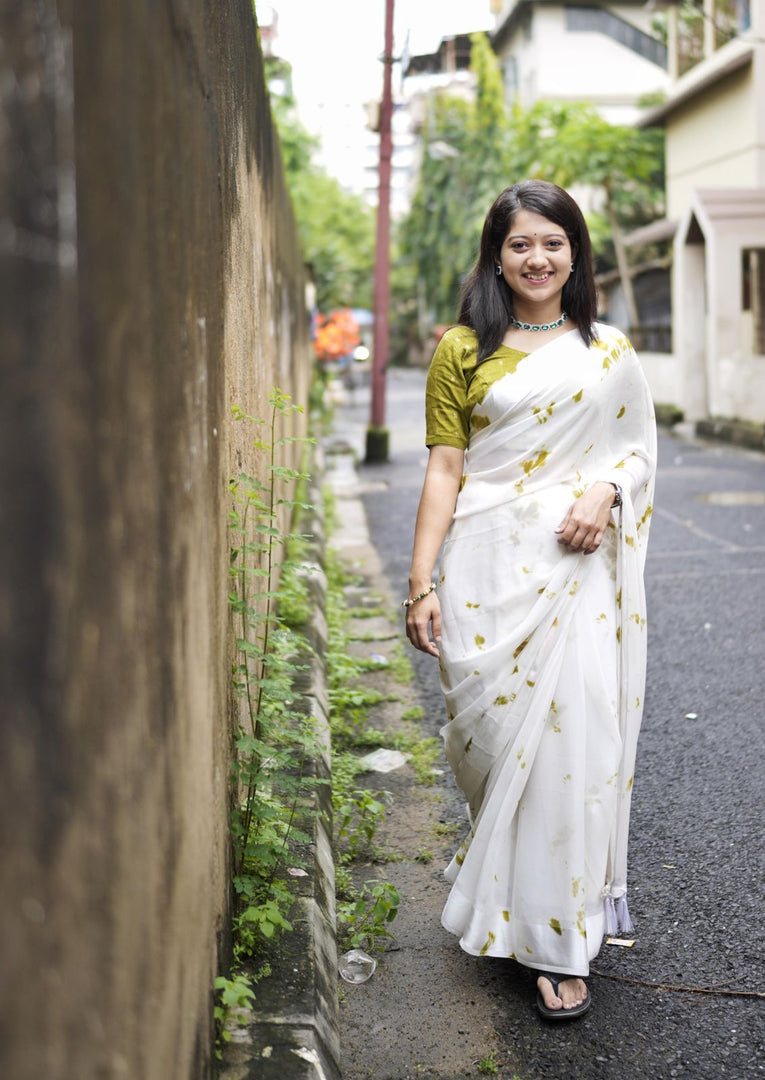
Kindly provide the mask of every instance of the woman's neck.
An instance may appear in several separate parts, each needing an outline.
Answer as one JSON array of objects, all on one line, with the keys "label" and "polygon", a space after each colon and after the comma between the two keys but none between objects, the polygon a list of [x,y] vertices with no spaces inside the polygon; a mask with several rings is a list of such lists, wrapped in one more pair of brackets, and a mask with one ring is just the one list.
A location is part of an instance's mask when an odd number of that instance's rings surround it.
[{"label": "woman's neck", "polygon": [[541,325],[553,323],[559,319],[562,313],[559,297],[551,301],[539,304],[528,303],[515,301],[513,306],[515,319],[519,322],[534,325]]}]

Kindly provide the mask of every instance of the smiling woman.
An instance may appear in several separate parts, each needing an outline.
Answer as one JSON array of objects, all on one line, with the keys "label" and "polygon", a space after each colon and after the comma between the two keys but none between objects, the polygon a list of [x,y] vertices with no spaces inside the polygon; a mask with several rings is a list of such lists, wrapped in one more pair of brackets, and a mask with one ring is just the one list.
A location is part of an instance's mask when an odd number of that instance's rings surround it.
[{"label": "smiling woman", "polygon": [[566,313],[561,311],[561,294],[574,266],[571,244],[564,230],[534,211],[521,209],[514,217],[513,227],[500,248],[497,275],[502,277],[514,295],[514,318],[511,325],[514,329],[530,329],[530,325],[544,325],[548,329],[562,325]]},{"label": "smiling woman", "polygon": [[[629,807],[645,676],[645,615],[642,578],[655,465],[655,426],[648,388],[630,342],[616,329],[596,322],[590,239],[580,209],[564,190],[543,181],[526,181],[505,190],[492,205],[484,225],[479,258],[465,285],[459,320],[441,339],[429,371],[426,398],[428,465],[416,523],[406,629],[413,646],[439,658],[448,722],[442,730],[446,755],[470,807],[471,832],[446,872],[452,888],[441,919],[468,953],[511,958],[538,971],[538,1009],[546,1019],[569,1019],[586,1012],[591,1000],[584,979],[606,933],[632,929],[626,902],[626,862]],[[430,589],[434,565],[443,542],[437,593]]]}]

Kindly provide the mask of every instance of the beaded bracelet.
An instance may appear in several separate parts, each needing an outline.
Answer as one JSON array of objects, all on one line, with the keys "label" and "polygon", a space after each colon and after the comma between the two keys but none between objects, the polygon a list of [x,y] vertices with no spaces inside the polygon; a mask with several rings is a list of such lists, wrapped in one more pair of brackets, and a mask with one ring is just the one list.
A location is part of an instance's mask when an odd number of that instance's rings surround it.
[{"label": "beaded bracelet", "polygon": [[407,608],[418,601],[422,599],[431,593],[436,590],[436,584],[432,582],[428,588],[413,598],[405,600],[402,604],[403,607]]}]

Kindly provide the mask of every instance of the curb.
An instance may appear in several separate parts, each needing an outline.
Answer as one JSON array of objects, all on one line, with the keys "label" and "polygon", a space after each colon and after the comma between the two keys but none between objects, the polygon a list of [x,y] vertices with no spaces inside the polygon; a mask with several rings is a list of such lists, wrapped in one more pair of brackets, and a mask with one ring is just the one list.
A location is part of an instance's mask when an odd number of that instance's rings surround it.
[{"label": "curb", "polygon": [[717,417],[697,421],[695,428],[696,435],[702,437],[732,444],[737,446],[761,451],[765,450],[765,425],[761,425],[738,420]]},{"label": "curb", "polygon": [[312,601],[312,615],[302,630],[309,644],[299,661],[306,666],[296,682],[302,712],[316,718],[320,752],[306,767],[307,774],[328,780],[311,791],[298,827],[312,838],[301,850],[308,875],[296,880],[296,901],[289,917],[294,929],[280,936],[271,949],[257,959],[270,964],[273,973],[257,985],[257,1010],[239,1010],[239,1023],[231,1026],[231,1041],[223,1048],[223,1057],[215,1075],[220,1080],[340,1080],[339,1005],[335,919],[335,881],[332,831],[331,756],[326,658],[326,577],[324,573],[325,528],[321,491],[325,463],[319,446],[314,451],[308,497],[314,508],[302,517],[299,531],[311,535],[309,557],[302,564]]}]

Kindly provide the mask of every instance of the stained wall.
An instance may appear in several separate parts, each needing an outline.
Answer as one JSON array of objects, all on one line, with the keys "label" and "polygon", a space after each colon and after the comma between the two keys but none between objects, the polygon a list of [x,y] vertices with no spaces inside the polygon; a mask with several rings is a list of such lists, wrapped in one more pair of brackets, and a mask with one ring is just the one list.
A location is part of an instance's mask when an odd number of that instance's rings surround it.
[{"label": "stained wall", "polygon": [[16,1080],[114,1078],[161,1080],[209,1076],[213,980],[226,945],[228,778],[234,705],[230,690],[232,628],[228,609],[227,479],[243,468],[253,470],[252,433],[229,419],[232,403],[262,417],[273,384],[305,403],[310,373],[304,270],[268,106],[252,0],[58,0],[10,0],[0,8],[0,839],[0,1073]]}]

